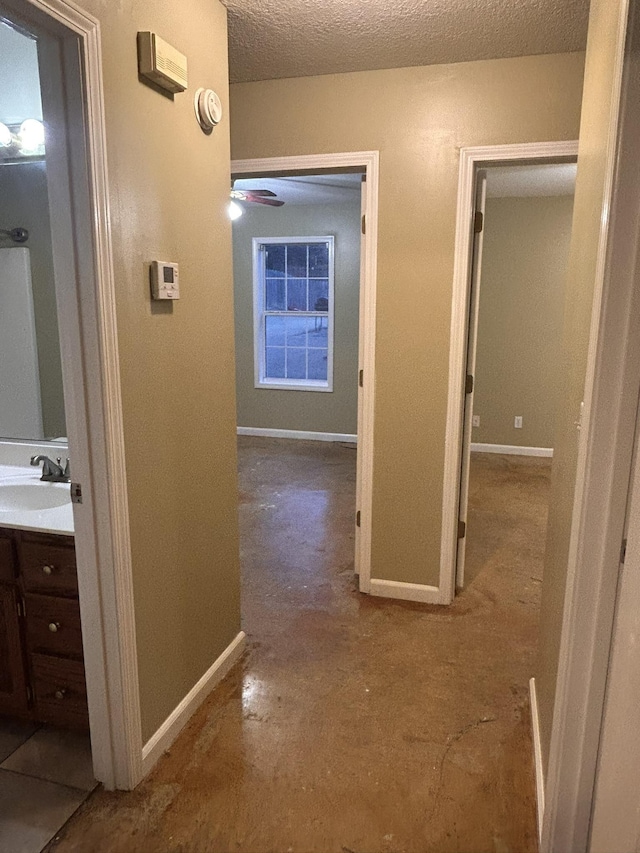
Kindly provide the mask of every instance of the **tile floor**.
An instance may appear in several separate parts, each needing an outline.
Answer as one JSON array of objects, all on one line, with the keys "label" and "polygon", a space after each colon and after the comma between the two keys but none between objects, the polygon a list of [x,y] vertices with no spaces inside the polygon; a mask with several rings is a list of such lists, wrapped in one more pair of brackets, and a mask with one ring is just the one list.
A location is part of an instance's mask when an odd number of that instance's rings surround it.
[{"label": "tile floor", "polygon": [[88,735],[4,717],[0,717],[0,853],[38,853],[65,823],[96,785],[92,772],[91,753]]}]

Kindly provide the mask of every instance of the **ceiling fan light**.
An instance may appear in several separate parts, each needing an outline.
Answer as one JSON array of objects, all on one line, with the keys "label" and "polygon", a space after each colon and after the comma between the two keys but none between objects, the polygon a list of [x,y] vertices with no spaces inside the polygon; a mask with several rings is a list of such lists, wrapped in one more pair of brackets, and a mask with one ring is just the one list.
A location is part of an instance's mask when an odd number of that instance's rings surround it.
[{"label": "ceiling fan light", "polygon": [[244,212],[242,207],[235,201],[231,200],[228,206],[228,214],[231,220],[234,221],[238,219],[242,216]]}]

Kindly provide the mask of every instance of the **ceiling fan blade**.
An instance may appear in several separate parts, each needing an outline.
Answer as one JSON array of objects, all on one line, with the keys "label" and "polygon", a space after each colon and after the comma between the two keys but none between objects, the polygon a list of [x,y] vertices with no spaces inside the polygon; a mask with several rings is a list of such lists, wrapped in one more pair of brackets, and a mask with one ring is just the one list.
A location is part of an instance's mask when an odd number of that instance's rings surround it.
[{"label": "ceiling fan blade", "polygon": [[270,197],[274,198],[277,194],[267,189],[248,189],[243,191],[246,196],[253,196],[251,195],[266,197]]},{"label": "ceiling fan blade", "polygon": [[285,201],[269,198],[256,197],[252,198],[247,196],[246,201],[260,204],[279,207],[284,205]]}]

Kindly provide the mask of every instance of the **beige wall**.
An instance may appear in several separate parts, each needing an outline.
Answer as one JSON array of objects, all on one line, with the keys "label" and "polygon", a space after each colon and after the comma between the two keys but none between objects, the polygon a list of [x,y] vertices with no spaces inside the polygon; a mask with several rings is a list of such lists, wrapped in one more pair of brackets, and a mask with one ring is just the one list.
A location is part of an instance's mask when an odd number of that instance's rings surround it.
[{"label": "beige wall", "polygon": [[[230,177],[226,10],[215,0],[190,0],[188,13],[172,0],[81,0],[83,6],[100,19],[105,85],[106,119],[118,321],[143,732],[147,740],[240,630],[239,595],[231,231],[227,208]],[[171,99],[138,81],[135,32],[152,29],[188,56],[189,90]],[[149,302],[148,263],[152,258],[180,263],[181,299],[175,304]],[[224,120],[210,137],[203,134],[195,120],[192,94],[199,85],[213,87],[223,100]]]},{"label": "beige wall", "polygon": [[611,117],[618,20],[624,0],[592,0],[586,64],[572,239],[568,270],[561,364],[563,378],[557,415],[549,525],[543,583],[539,661],[536,675],[543,749],[546,764],[550,740],[561,632],[577,460],[578,435],[575,424],[583,397],[594,286],[608,162],[607,146]]},{"label": "beige wall", "polygon": [[[233,224],[236,339],[237,410],[239,426],[355,434],[357,430],[358,313],[359,299],[360,225],[360,201],[358,196],[353,204],[327,205],[290,205],[275,209],[251,207]],[[334,384],[332,392],[286,391],[254,387],[254,352],[252,237],[323,236],[334,235],[335,264]]]},{"label": "beige wall", "polygon": [[380,153],[380,208],[378,256],[377,355],[373,505],[372,573],[374,577],[425,584],[438,584],[456,200],[460,146],[572,139],[578,134],[583,64],[582,54],[564,54],[261,82],[232,85],[232,150],[234,159],[377,149]]},{"label": "beige wall", "polygon": [[[43,437],[54,438],[66,435],[59,335],[57,316],[46,170],[46,165],[42,162],[0,166],[0,229],[23,227],[29,231],[28,247],[30,254],[43,420]],[[5,240],[2,245],[13,245]],[[12,438],[20,438],[24,436],[8,436]]]},{"label": "beige wall", "polygon": [[[483,250],[474,399],[474,415],[480,415],[480,426],[473,429],[473,442],[552,448],[554,439],[554,422],[557,400],[565,284],[572,219],[573,196],[554,197],[494,198],[487,199]],[[515,415],[523,416],[523,428],[518,430],[514,426]]]}]

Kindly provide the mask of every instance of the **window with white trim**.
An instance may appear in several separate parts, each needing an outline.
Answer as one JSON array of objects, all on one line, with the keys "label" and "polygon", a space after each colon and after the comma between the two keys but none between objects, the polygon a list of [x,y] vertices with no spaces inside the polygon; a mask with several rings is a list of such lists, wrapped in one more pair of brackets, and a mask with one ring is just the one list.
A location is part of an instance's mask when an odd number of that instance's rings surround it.
[{"label": "window with white trim", "polygon": [[332,391],[333,376],[334,254],[334,237],[319,237],[253,238],[255,338],[255,386],[293,390]]}]

